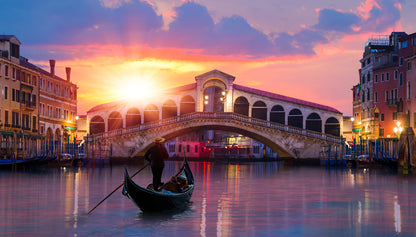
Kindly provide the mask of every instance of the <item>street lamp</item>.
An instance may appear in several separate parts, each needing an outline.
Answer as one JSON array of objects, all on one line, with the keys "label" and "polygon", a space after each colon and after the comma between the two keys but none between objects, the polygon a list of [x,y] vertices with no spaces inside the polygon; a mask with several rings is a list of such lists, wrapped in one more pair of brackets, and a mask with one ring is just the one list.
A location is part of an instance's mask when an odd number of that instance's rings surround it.
[{"label": "street lamp", "polygon": [[221,94],[220,101],[223,103],[227,102],[226,101],[226,91],[222,91]]},{"label": "street lamp", "polygon": [[208,95],[205,95],[204,100],[205,98],[204,104],[206,104],[207,106],[209,97]]},{"label": "street lamp", "polygon": [[394,131],[397,137],[400,138],[400,135],[403,130],[403,127],[402,129],[400,121],[397,121],[396,126],[395,128],[394,126]]}]

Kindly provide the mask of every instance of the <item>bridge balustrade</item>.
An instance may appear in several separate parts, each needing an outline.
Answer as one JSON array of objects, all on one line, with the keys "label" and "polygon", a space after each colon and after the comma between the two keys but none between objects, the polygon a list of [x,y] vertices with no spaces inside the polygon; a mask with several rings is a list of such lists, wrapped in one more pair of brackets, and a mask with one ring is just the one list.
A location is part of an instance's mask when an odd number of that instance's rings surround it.
[{"label": "bridge balustrade", "polygon": [[105,133],[96,134],[95,137],[98,138],[105,138],[117,136],[141,131],[157,127],[195,119],[207,118],[216,119],[231,119],[243,122],[283,131],[324,140],[331,142],[339,142],[339,137],[327,134],[291,126],[250,117],[243,115],[231,112],[195,112],[179,116],[165,119],[157,121],[154,121],[128,128],[124,128],[110,131]]}]

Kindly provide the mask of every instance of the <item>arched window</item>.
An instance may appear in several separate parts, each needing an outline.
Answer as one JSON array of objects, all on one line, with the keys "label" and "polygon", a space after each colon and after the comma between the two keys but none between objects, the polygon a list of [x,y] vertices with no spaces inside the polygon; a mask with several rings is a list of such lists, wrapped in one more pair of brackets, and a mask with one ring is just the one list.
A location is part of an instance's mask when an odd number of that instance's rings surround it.
[{"label": "arched window", "polygon": [[158,121],[159,119],[159,111],[156,105],[152,104],[150,104],[146,106],[144,110],[144,123],[150,122],[153,121]]},{"label": "arched window", "polygon": [[252,109],[252,117],[255,118],[261,119],[263,120],[267,120],[267,107],[265,103],[261,101],[258,101],[254,103]]},{"label": "arched window", "polygon": [[320,117],[317,113],[312,113],[307,117],[306,122],[306,129],[318,132],[322,132],[322,121]]},{"label": "arched window", "polygon": [[237,98],[234,103],[234,112],[240,114],[248,116],[249,114],[249,103],[247,99],[245,97],[241,96]]},{"label": "arched window", "polygon": [[224,99],[222,94],[223,92],[222,88],[221,88],[217,86],[212,86],[207,88],[206,88],[204,92],[204,112],[224,112]]},{"label": "arched window", "polygon": [[91,135],[94,134],[101,133],[105,132],[105,124],[104,119],[100,116],[94,116],[91,120],[89,126],[89,130]]},{"label": "arched window", "polygon": [[110,131],[123,128],[123,120],[121,114],[118,112],[115,111],[111,113],[108,119],[108,131]]},{"label": "arched window", "polygon": [[278,105],[276,105],[272,107],[270,114],[270,121],[273,122],[279,123],[281,124],[285,124],[285,112],[282,106]]},{"label": "arched window", "polygon": [[177,107],[174,101],[172,100],[166,100],[162,107],[162,119],[164,119],[172,117],[176,117],[177,115]]},{"label": "arched window", "polygon": [[126,118],[126,127],[130,127],[135,126],[141,124],[141,116],[140,111],[136,108],[131,108],[127,111]]},{"label": "arched window", "polygon": [[289,112],[288,119],[288,125],[300,128],[303,128],[303,117],[301,111],[298,109],[293,109]]},{"label": "arched window", "polygon": [[180,115],[187,114],[187,113],[191,113],[195,112],[195,101],[193,97],[188,95],[182,98],[180,102]]},{"label": "arched window", "polygon": [[327,119],[325,125],[325,133],[328,134],[336,136],[340,136],[340,125],[339,121],[335,118],[333,117],[331,117]]}]

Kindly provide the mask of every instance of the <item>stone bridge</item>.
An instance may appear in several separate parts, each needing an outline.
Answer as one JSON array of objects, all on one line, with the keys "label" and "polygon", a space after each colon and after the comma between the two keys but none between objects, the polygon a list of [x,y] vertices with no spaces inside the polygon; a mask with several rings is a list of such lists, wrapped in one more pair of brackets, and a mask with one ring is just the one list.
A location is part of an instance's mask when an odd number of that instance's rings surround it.
[{"label": "stone bridge", "polygon": [[233,132],[247,136],[261,142],[269,147],[277,153],[280,157],[303,158],[318,158],[321,149],[323,145],[339,145],[339,137],[323,133],[254,118],[231,112],[195,112],[179,116],[138,125],[133,127],[119,129],[95,135],[95,139],[105,139],[107,144],[110,144],[112,152],[112,157],[130,157],[138,155],[143,155],[152,142],[155,137],[163,137],[168,140],[190,132],[201,130],[221,130]]}]

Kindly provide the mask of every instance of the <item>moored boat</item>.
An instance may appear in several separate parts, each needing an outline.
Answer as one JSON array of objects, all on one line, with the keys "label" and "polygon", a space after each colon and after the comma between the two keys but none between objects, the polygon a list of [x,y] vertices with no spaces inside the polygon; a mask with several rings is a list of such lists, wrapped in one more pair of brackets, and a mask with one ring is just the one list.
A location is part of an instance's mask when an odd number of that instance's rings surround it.
[{"label": "moored boat", "polygon": [[141,186],[136,184],[130,177],[126,169],[125,174],[125,179],[123,191],[123,194],[133,201],[133,203],[137,206],[144,212],[159,212],[173,210],[183,209],[187,207],[192,195],[194,188],[194,180],[193,175],[185,158],[183,165],[177,174],[171,178],[176,179],[180,179],[183,181],[185,181],[183,186],[176,192],[169,191],[165,190],[157,191],[150,187],[145,188]]}]

